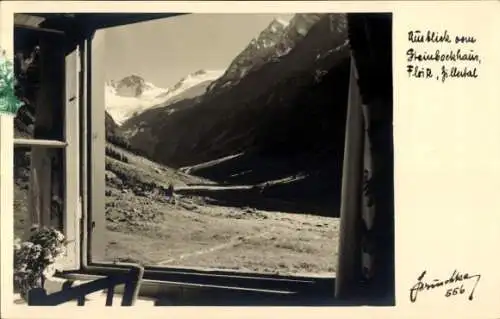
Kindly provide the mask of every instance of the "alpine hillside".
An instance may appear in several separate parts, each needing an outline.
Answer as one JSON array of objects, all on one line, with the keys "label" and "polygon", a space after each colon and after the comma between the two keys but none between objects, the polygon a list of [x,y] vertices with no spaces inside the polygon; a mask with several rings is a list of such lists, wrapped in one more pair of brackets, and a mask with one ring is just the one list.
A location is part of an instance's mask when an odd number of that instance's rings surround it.
[{"label": "alpine hillside", "polygon": [[[275,20],[233,60],[226,72],[209,86],[207,93],[194,99],[185,99],[167,106],[148,110],[126,121],[121,128],[133,148],[150,158],[165,165],[228,185],[267,183],[263,194],[288,200],[294,197],[324,207],[323,211],[333,212],[337,210],[340,183],[339,179],[343,149],[349,69],[349,50],[347,38],[345,16],[341,14],[296,14],[287,25]],[[285,184],[277,182],[285,179]]]}]

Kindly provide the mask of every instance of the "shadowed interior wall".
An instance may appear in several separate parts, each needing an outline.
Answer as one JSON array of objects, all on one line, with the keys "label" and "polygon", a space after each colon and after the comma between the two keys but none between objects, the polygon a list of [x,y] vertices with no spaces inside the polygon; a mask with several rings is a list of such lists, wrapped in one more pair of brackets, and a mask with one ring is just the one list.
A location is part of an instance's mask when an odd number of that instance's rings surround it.
[{"label": "shadowed interior wall", "polygon": [[[358,118],[348,124],[347,131],[362,135],[355,139],[346,139],[347,151],[352,150],[345,155],[346,172],[348,167],[352,165],[352,170],[357,172],[344,177],[352,180],[352,187],[346,180],[342,191],[341,228],[342,236],[350,236],[343,231],[352,229],[358,233],[352,240],[341,240],[339,256],[339,269],[336,294],[340,297],[353,293],[352,287],[362,287],[358,292],[394,301],[394,217],[393,142],[392,118],[393,114],[392,61],[392,14],[348,14],[349,37],[353,55],[354,67],[352,74],[356,79],[361,97],[360,103],[349,105]],[[359,200],[359,204],[346,201],[353,197]]]}]

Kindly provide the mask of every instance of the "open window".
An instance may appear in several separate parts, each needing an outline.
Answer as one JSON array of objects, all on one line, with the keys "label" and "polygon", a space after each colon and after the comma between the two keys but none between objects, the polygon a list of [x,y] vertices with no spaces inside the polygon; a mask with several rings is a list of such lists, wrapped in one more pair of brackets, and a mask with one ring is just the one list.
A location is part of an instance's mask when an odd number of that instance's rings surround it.
[{"label": "open window", "polygon": [[[26,104],[15,118],[15,234],[20,236],[34,223],[60,228],[70,241],[65,268],[67,277],[90,278],[124,271],[123,262],[134,262],[146,266],[143,294],[167,295],[177,288],[202,294],[184,304],[219,303],[236,295],[285,296],[293,304],[307,297],[312,304],[332,302],[334,296],[349,298],[378,290],[393,285],[392,162],[392,120],[391,35],[391,16],[382,14],[345,16],[341,14],[319,15],[297,15],[301,26],[295,34],[297,43],[278,45],[272,58],[260,57],[254,70],[246,74],[252,65],[235,63],[218,73],[193,70],[167,83],[152,85],[148,80],[135,75],[117,78],[108,74],[111,62],[107,51],[119,29],[103,29],[160,18],[171,33],[162,33],[166,41],[188,43],[182,22],[197,19],[197,15],[143,14],[32,14],[16,16],[15,50],[18,55],[20,78],[26,78]],[[160,56],[160,66],[180,75],[179,61]],[[287,24],[270,18],[262,28],[287,32]],[[138,25],[134,46],[143,34],[152,31],[146,23]],[[265,39],[259,42],[258,31],[256,41],[250,41],[249,49],[269,46]],[[369,156],[372,137],[382,156]],[[387,190],[368,194],[373,180]],[[381,116],[372,118],[371,105],[381,112]],[[126,47],[114,57],[134,53]],[[378,40],[386,46],[382,50],[369,41]],[[197,54],[210,61],[208,49]],[[382,204],[373,209],[370,195]],[[367,24],[374,29],[366,36]],[[371,127],[383,129],[368,133]],[[367,83],[378,83],[371,90]],[[205,19],[218,19],[203,14]]]},{"label": "open window", "polygon": [[[254,28],[255,38],[244,49],[228,31],[229,22],[223,22],[211,32],[220,32],[219,41],[209,47],[196,36],[210,33],[204,31],[218,15],[192,14],[132,25],[99,30],[94,35],[91,46],[92,107],[93,143],[88,167],[94,171],[91,175],[92,224],[90,262],[104,266],[123,261],[142,263],[150,270],[146,275],[167,271],[206,275],[215,274],[231,277],[260,278],[286,278],[291,281],[313,281],[306,278],[315,276],[333,282],[337,261],[343,147],[350,65],[345,16],[341,14],[321,15],[286,15],[273,19],[272,15],[236,15],[232,18]],[[156,25],[163,25],[155,46],[138,44],[145,33]],[[292,42],[266,53],[264,47],[280,36],[278,32],[295,36]],[[156,78],[150,79],[125,70],[147,70],[156,58],[145,59],[149,56],[160,58]],[[252,61],[251,50],[257,50],[263,61]],[[297,32],[298,25],[312,34],[311,38]],[[328,49],[337,50],[334,57],[328,57]],[[125,35],[131,45],[119,42]],[[164,47],[160,39],[169,39],[169,45]],[[101,125],[105,110],[107,126]],[[338,86],[335,93],[331,93],[330,85]],[[180,65],[181,53],[187,57]],[[113,140],[103,138],[113,134]],[[232,20],[229,14],[223,21]],[[225,61],[216,63],[224,55]],[[266,32],[277,32],[270,37]],[[121,137],[127,145],[118,142]]]},{"label": "open window", "polygon": [[79,130],[78,62],[79,56],[77,49],[67,52],[68,42],[66,35],[62,31],[52,30],[36,29],[26,25],[16,25],[14,29],[15,35],[15,71],[19,84],[18,92],[22,98],[23,105],[14,119],[14,187],[15,236],[24,239],[29,234],[30,228],[34,225],[53,227],[63,232],[68,242],[64,269],[80,269],[80,227],[81,211],[79,185]]}]

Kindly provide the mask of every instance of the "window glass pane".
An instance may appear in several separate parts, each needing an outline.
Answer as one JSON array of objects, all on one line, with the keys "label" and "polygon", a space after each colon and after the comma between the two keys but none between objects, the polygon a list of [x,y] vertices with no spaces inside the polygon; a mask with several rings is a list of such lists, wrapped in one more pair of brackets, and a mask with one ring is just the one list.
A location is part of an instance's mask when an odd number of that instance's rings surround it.
[{"label": "window glass pane", "polygon": [[134,260],[149,266],[166,266],[235,270],[260,273],[333,275],[336,269],[339,228],[340,195],[346,106],[349,78],[349,54],[346,44],[345,16],[337,14],[192,14],[106,30],[106,192],[106,235],[106,260]]},{"label": "window glass pane", "polygon": [[14,237],[23,239],[27,234],[25,231],[31,226],[29,221],[63,230],[63,218],[64,202],[63,168],[62,161],[63,149],[55,149],[33,148],[14,148]]},{"label": "window glass pane", "polygon": [[31,138],[55,140],[63,140],[64,116],[63,108],[64,102],[64,54],[63,49],[64,41],[61,35],[33,30],[16,26],[14,39],[15,53],[14,60],[15,64],[16,92],[19,98],[24,104],[18,112],[14,121],[14,138]]}]

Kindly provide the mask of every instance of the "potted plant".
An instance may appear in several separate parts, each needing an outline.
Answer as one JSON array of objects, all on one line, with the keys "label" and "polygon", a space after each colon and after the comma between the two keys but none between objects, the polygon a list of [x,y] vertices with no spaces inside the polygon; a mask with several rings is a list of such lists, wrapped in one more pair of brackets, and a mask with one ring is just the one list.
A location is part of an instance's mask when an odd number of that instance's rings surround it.
[{"label": "potted plant", "polygon": [[53,228],[33,226],[28,241],[21,242],[19,238],[16,239],[14,245],[14,291],[20,293],[21,297],[26,300],[29,291],[34,288],[43,288],[44,281],[54,276],[56,272],[61,270],[60,265],[61,257],[65,255],[67,241],[61,232]]}]

